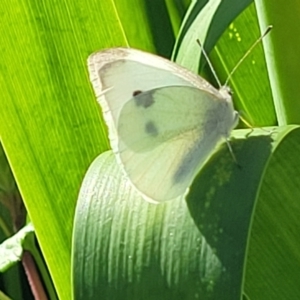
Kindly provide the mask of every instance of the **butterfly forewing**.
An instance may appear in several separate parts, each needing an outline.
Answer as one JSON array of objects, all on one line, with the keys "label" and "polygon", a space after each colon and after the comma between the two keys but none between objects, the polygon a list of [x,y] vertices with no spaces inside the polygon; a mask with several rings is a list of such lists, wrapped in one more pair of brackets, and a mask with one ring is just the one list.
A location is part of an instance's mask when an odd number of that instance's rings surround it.
[{"label": "butterfly forewing", "polygon": [[92,83],[98,100],[102,107],[105,118],[108,117],[109,123],[112,117],[114,124],[118,119],[120,110],[126,101],[130,100],[136,91],[140,91],[145,92],[156,88],[175,85],[188,86],[194,86],[205,89],[211,89],[212,93],[216,91],[213,87],[208,84],[205,80],[172,62],[160,57],[134,49],[118,48],[114,48],[95,53],[90,56],[88,62],[90,77]]}]

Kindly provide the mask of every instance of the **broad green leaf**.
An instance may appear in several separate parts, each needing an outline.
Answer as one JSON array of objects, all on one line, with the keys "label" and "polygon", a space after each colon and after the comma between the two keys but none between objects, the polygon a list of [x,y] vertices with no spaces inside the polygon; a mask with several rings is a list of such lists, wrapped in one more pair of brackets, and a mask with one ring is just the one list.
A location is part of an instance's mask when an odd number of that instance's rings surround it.
[{"label": "broad green leaf", "polygon": [[141,10],[146,9],[142,3],[136,4],[126,1],[127,5],[136,8],[130,10],[130,15],[123,15],[114,1],[83,1],[45,2],[37,1],[3,0],[0,5],[2,13],[2,25],[0,29],[2,54],[0,75],[1,97],[0,133],[2,142],[27,209],[31,219],[57,291],[61,299],[71,299],[70,272],[71,238],[73,215],[78,191],[85,172],[93,158],[108,148],[105,126],[101,126],[101,116],[88,80],[86,62],[88,55],[99,49],[120,45],[129,45],[125,35],[130,33],[130,44],[139,41],[147,48],[152,37],[144,32],[141,37],[132,33],[136,25],[132,20],[139,20],[139,31],[147,30],[147,20],[141,17]]},{"label": "broad green leaf", "polygon": [[[260,195],[260,189],[269,191],[268,179],[265,175],[277,165],[282,170],[293,166],[294,161],[288,158],[284,167],[276,162],[286,155],[284,144],[292,145],[300,132],[300,128],[291,126],[271,129],[272,133],[257,129],[249,134],[249,130],[238,130],[234,132],[233,149],[240,164],[240,168],[233,162],[226,146],[220,148],[211,159],[195,180],[187,197],[187,202],[181,199],[156,205],[145,202],[131,187],[122,173],[111,152],[104,153],[95,160],[88,171],[81,189],[75,219],[74,238],[74,299],[94,299],[100,294],[107,299],[195,299],[241,299],[248,243],[254,212],[266,217],[265,212],[255,209],[263,201],[272,205],[273,199],[271,195]],[[272,252],[273,247],[272,243],[257,240],[251,234],[250,247],[265,247],[265,253]],[[279,198],[284,195],[286,187],[278,183],[272,190]],[[259,276],[266,266],[262,263],[254,269],[253,277]],[[293,257],[282,259],[282,263],[300,258],[297,252],[293,252]],[[295,203],[295,197],[289,197],[287,205]],[[300,246],[293,240],[295,249]],[[282,240],[286,243],[286,237],[281,235]],[[291,225],[283,223],[286,229]]]},{"label": "broad green leaf", "polygon": [[289,131],[292,126],[286,126],[278,139],[277,150],[270,159],[269,166],[266,170],[261,186],[260,196],[256,206],[252,222],[253,223],[250,237],[245,276],[245,291],[250,299],[264,300],[281,299],[296,299],[300,298],[299,280],[299,265],[300,260],[299,219],[300,203],[299,199],[300,191],[300,164],[299,160],[300,144],[300,132],[299,127],[295,130]]},{"label": "broad green leaf", "polygon": [[259,22],[261,28],[265,28],[267,25],[272,24],[274,28],[272,33],[269,38],[264,41],[264,45],[266,50],[266,58],[269,74],[277,117],[279,125],[294,124],[299,124],[300,120],[300,112],[299,90],[298,85],[300,74],[299,62],[300,44],[300,39],[297,25],[298,21],[299,1],[289,1],[288,4],[284,1],[276,1],[276,5],[271,5],[270,1],[255,1],[258,11]]}]

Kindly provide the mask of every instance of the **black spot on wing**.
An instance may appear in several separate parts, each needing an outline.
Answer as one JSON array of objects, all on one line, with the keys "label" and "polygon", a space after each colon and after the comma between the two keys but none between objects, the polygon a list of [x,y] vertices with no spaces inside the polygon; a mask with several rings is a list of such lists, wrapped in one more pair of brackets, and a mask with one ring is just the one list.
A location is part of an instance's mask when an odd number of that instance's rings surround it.
[{"label": "black spot on wing", "polygon": [[153,93],[149,92],[147,92],[143,93],[142,91],[138,90],[133,92],[133,95],[136,106],[141,106],[145,108],[147,108],[154,104],[154,102],[155,102],[153,97]]},{"label": "black spot on wing", "polygon": [[134,91],[132,95],[133,95],[133,97],[137,96],[143,92],[141,90],[137,90],[135,91]]},{"label": "black spot on wing", "polygon": [[145,132],[150,135],[154,137],[158,135],[158,130],[153,121],[148,121],[145,126]]}]

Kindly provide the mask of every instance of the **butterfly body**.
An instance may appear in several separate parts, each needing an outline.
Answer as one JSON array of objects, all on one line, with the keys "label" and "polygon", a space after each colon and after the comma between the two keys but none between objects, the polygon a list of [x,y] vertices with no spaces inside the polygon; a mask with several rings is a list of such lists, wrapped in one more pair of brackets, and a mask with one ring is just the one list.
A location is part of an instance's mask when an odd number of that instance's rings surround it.
[{"label": "butterfly body", "polygon": [[198,172],[218,143],[229,137],[231,130],[237,125],[238,115],[234,110],[230,93],[227,86],[217,90],[201,77],[163,58],[134,49],[114,48],[95,53],[90,56],[88,61],[90,76],[97,98],[101,106],[108,127],[111,146],[122,168],[132,184],[146,199],[157,202],[173,199],[186,193],[187,189]]}]

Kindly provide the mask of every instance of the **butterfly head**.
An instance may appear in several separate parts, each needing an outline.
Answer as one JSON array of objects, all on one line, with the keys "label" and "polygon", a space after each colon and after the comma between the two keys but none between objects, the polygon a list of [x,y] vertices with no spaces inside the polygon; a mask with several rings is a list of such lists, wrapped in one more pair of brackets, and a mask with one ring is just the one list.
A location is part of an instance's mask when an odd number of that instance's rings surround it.
[{"label": "butterfly head", "polygon": [[233,93],[230,87],[225,85],[226,86],[222,86],[219,90],[220,93],[223,99],[227,102],[232,103],[232,99]]},{"label": "butterfly head", "polygon": [[239,114],[238,112],[234,110],[232,99],[232,94],[233,96],[232,90],[227,86],[222,86],[219,91],[221,96],[223,100],[223,110],[220,110],[220,112],[223,115],[219,117],[218,128],[219,126],[219,131],[224,137],[228,138],[232,129],[236,127],[238,123],[239,118]]}]

